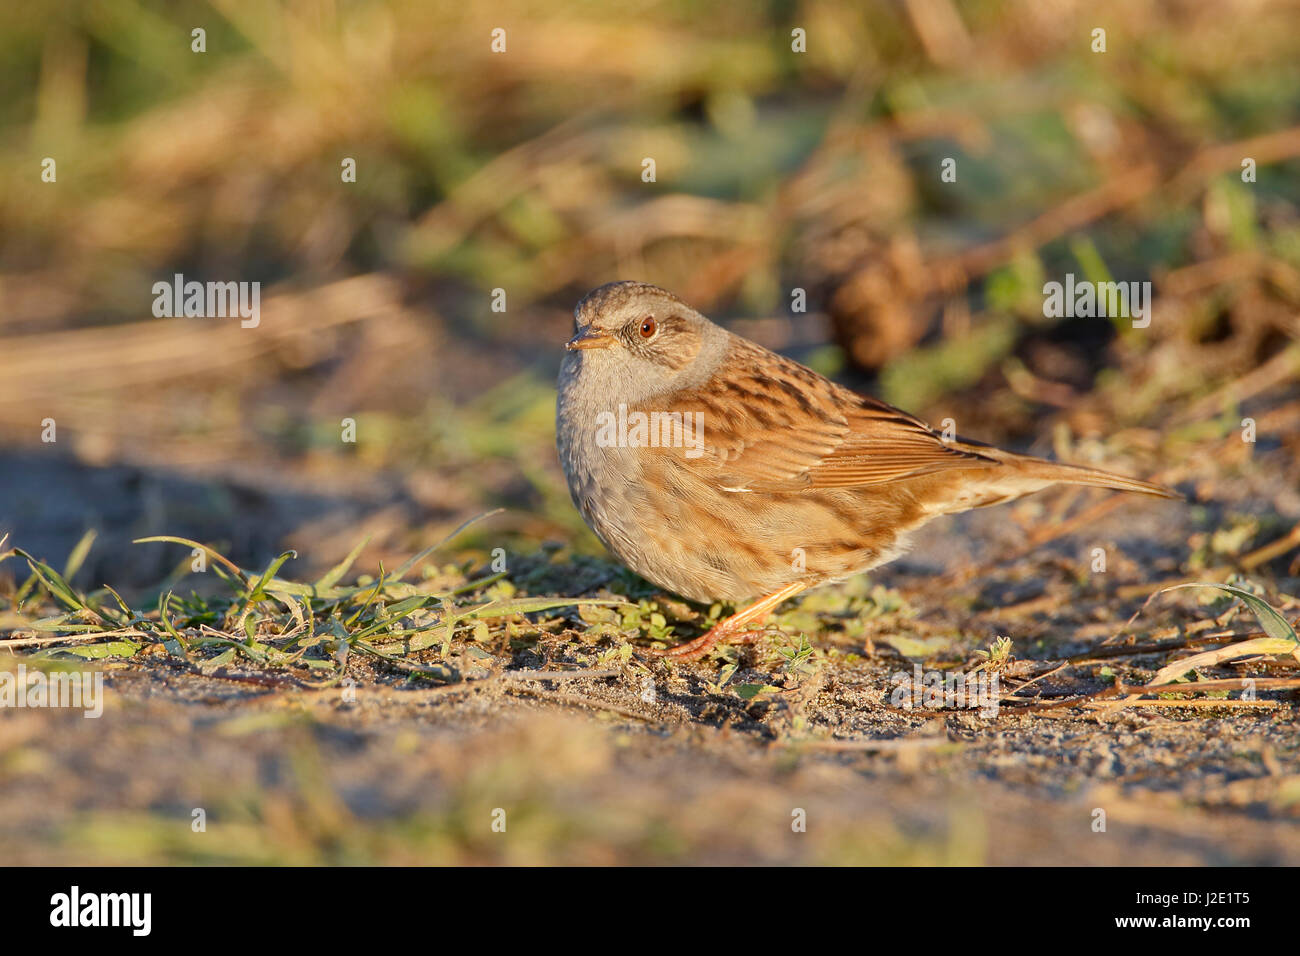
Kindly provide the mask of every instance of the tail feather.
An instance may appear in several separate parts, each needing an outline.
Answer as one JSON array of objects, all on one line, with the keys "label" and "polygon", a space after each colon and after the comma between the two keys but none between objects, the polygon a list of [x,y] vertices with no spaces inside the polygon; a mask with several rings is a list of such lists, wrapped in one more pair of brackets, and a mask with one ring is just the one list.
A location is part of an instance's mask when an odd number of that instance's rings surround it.
[{"label": "tail feather", "polygon": [[[1154,483],[1083,466],[1063,464],[1026,456],[1003,453],[996,456],[999,461],[1013,469],[1018,478],[1029,479],[1039,486],[1026,491],[1044,488],[1052,484],[1060,483],[1098,487],[1164,498],[1182,500],[1184,496],[1173,490]],[[982,454],[989,455],[988,450],[981,450]]]}]

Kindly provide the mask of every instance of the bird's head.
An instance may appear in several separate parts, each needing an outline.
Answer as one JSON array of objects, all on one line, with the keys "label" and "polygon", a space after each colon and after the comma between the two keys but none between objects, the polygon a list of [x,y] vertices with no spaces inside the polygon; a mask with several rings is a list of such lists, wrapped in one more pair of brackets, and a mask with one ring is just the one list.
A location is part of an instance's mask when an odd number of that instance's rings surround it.
[{"label": "bird's head", "polygon": [[728,333],[666,290],[650,284],[625,281],[603,285],[586,295],[575,308],[575,333],[566,345],[564,372],[605,384],[622,400],[632,403],[696,383],[715,366]]}]

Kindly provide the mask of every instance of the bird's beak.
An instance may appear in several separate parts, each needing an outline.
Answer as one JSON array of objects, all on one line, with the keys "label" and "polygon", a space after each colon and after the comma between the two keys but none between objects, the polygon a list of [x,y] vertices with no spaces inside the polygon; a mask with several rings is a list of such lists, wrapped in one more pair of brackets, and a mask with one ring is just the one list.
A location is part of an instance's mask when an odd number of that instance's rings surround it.
[{"label": "bird's beak", "polygon": [[591,326],[586,327],[566,343],[566,350],[604,349],[613,346],[617,340],[613,335],[599,331]]}]

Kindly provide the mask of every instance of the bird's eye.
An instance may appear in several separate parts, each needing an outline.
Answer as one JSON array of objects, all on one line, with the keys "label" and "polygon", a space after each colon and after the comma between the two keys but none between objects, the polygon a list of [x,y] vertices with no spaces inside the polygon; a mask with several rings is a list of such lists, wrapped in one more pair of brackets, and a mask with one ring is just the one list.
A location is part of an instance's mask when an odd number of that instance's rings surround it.
[{"label": "bird's eye", "polygon": [[647,316],[642,322],[640,326],[640,335],[644,338],[648,339],[654,336],[657,329],[655,318]]}]

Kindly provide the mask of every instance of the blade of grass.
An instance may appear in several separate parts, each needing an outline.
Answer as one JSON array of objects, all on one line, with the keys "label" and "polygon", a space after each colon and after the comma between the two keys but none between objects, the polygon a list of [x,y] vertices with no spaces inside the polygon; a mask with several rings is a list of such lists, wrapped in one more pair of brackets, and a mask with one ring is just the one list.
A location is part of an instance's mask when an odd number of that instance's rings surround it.
[{"label": "blade of grass", "polygon": [[563,598],[536,598],[526,597],[491,601],[476,607],[458,609],[456,616],[458,620],[488,617],[499,617],[580,605],[637,607],[635,603],[614,599]]},{"label": "blade of grass", "polygon": [[413,556],[400,566],[390,577],[390,583],[397,583],[419,563],[459,535],[463,531],[477,522],[503,512],[504,508],[498,508],[491,511],[472,517],[464,522],[440,541]]},{"label": "blade of grass", "polygon": [[367,536],[356,545],[343,561],[336,565],[314,583],[313,587],[317,590],[322,592],[331,590],[351,567],[370,540],[371,536]]},{"label": "blade of grass", "polygon": [[136,616],[127,605],[115,589],[108,585],[104,585],[104,588],[111,594],[121,610],[124,616],[124,623],[134,620]]},{"label": "blade of grass", "polygon": [[1228,584],[1208,583],[1188,583],[1161,589],[1157,594],[1180,589],[1205,588],[1221,590],[1241,600],[1253,613],[1267,636],[1244,641],[1207,651],[1176,661],[1161,668],[1146,688],[1169,684],[1198,667],[1209,666],[1226,661],[1259,654],[1272,655],[1290,654],[1300,661],[1300,641],[1294,629],[1280,613],[1265,601],[1249,591]]},{"label": "blade of grass", "polygon": [[351,627],[371,605],[377,597],[385,583],[385,573],[381,562],[379,573],[379,577],[376,581],[372,589],[370,594],[358,610],[348,619],[344,625],[345,629]]},{"label": "blade of grass", "polygon": [[95,613],[59,574],[46,564],[40,561],[21,549],[15,549],[16,553],[25,558],[33,573],[53,598],[60,601],[72,609],[89,611]]},{"label": "blade of grass", "polygon": [[248,585],[247,577],[241,569],[223,555],[209,547],[191,539],[165,535],[163,536],[152,536],[133,540],[133,544],[158,542],[182,544],[202,551],[215,560],[219,561],[235,574],[244,585]]},{"label": "blade of grass", "polygon": [[[183,659],[188,659],[186,642],[171,622],[168,616],[168,607],[172,598],[172,593],[168,592],[166,598],[160,601],[159,608],[160,621],[170,637],[163,642],[167,650],[174,655]],[[168,645],[172,642],[176,643],[176,650]]]},{"label": "blade of grass", "polygon": [[1300,644],[1300,638],[1282,614],[1258,596],[1246,590],[1229,584],[1209,583],[1186,583],[1162,589],[1157,594],[1175,590],[1193,588],[1222,590],[1236,597],[1249,607],[1264,631],[1271,638],[1290,641],[1294,644]]},{"label": "blade of grass", "polygon": [[1267,637],[1262,637],[1228,645],[1178,660],[1161,668],[1144,689],[1150,690],[1155,687],[1169,684],[1198,667],[1210,666],[1224,661],[1257,655],[1296,655],[1300,661],[1300,645],[1287,640]]},{"label": "blade of grass", "polygon": [[265,587],[274,579],[275,575],[287,560],[297,558],[297,551],[289,550],[281,554],[273,560],[254,585],[250,591],[249,598],[250,604],[265,597]]},{"label": "blade of grass", "polygon": [[89,529],[83,535],[70,553],[63,572],[63,579],[70,581],[82,566],[98,533],[93,529]]}]

